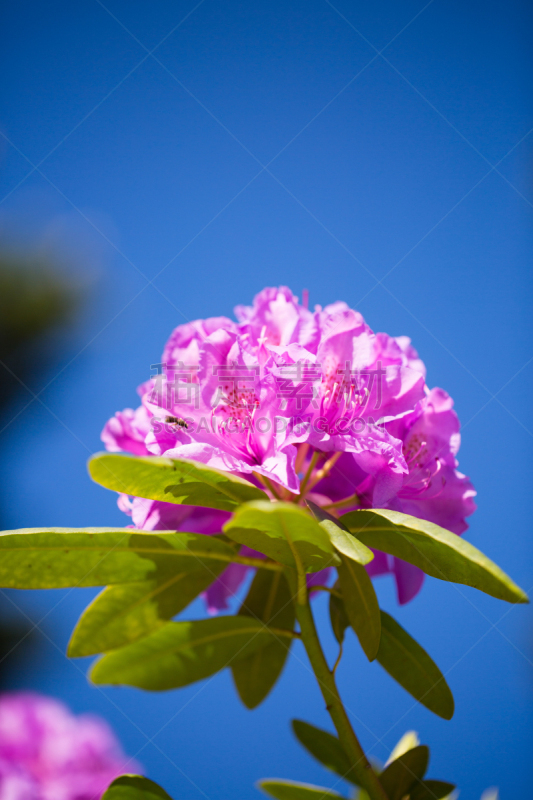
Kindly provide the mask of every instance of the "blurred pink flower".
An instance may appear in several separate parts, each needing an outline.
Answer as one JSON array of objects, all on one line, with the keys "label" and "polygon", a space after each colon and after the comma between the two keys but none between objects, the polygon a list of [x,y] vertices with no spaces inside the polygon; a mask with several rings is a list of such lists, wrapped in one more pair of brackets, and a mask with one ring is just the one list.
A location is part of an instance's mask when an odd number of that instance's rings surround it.
[{"label": "blurred pink flower", "polygon": [[98,800],[113,779],[124,772],[139,771],[139,765],[124,756],[116,739],[105,721],[97,717],[88,715],[75,716],[58,700],[32,693],[0,694],[0,800]]}]

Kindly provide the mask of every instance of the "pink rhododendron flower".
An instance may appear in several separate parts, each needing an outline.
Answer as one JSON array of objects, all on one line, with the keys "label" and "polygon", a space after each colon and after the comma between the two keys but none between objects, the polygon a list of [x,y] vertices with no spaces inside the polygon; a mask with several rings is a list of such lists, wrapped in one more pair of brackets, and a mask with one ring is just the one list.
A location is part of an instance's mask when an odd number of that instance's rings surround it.
[{"label": "pink rhododendron flower", "polygon": [[[472,484],[457,469],[456,455],[459,444],[459,423],[450,398],[440,389],[429,390],[425,383],[425,368],[409,338],[372,332],[360,314],[341,302],[311,311],[285,287],[265,289],[256,296],[252,305],[235,308],[237,323],[221,316],[176,327],[165,347],[158,374],[138,388],[142,406],[117,413],[106,425],[101,436],[108,450],[191,459],[244,477],[267,491],[272,498],[304,502],[306,497],[338,514],[353,508],[388,507],[427,519],[460,534],[466,529],[465,517],[474,511]],[[132,516],[133,526],[146,530],[184,530],[209,534],[220,532],[228,513],[120,496],[118,505]],[[368,568],[370,574],[394,573],[400,602],[407,602],[420,588],[423,575],[416,568],[378,552]],[[243,580],[248,568],[229,567],[205,594],[210,609],[224,608]]]},{"label": "pink rhododendron flower", "polygon": [[[361,471],[354,459],[347,455],[338,462],[339,477],[330,476],[317,485],[317,490],[331,496],[335,502],[352,495],[352,501],[343,505],[343,511],[359,508],[386,507],[433,522],[457,534],[463,533],[468,526],[465,520],[476,508],[474,501],[475,491],[469,479],[457,470],[456,455],[460,445],[459,420],[452,407],[454,402],[444,390],[436,388],[430,391],[411,413],[387,424],[388,430],[402,442],[402,449],[410,472],[401,476],[401,484],[389,476],[385,479]],[[396,580],[399,603],[406,603],[416,595],[422,585],[424,574],[421,570],[387,554],[376,552],[375,559],[366,567],[372,576],[392,572]]]},{"label": "pink rhododendron flower", "polygon": [[55,699],[31,693],[0,694],[0,800],[98,800],[113,779],[122,773],[138,771],[138,765],[124,756],[111,730],[102,719],[88,715],[73,716],[64,705]]},{"label": "pink rhododendron flower", "polygon": [[235,307],[235,314],[240,323],[239,328],[241,335],[247,340],[251,350],[258,349],[261,345],[286,346],[293,343],[299,344],[311,352],[315,354],[320,337],[319,311],[313,313],[299,304],[297,299],[287,287],[266,288],[255,297],[252,307],[240,306]]},{"label": "pink rhododendron flower", "polygon": [[[219,330],[236,331],[237,325],[225,316],[203,320],[199,320],[179,326],[175,329],[166,344],[163,352],[162,363],[166,369],[181,363],[195,367],[199,364],[201,348],[204,341],[212,334]],[[194,371],[191,380],[196,381]]]},{"label": "pink rhododendron flower", "polygon": [[148,453],[145,442],[146,436],[150,428],[150,418],[144,406],[140,406],[136,411],[127,407],[110,419],[103,430],[101,437],[107,449],[112,452],[126,451],[138,455],[147,455]]}]

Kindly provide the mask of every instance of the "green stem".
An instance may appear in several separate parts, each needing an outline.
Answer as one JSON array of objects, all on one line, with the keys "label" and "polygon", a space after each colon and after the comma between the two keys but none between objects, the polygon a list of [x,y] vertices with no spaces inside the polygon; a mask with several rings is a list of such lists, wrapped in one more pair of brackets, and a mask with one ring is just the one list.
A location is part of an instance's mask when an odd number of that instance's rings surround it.
[{"label": "green stem", "polygon": [[[227,561],[229,563],[235,563],[257,568],[258,569],[265,569],[278,572],[284,569],[282,565],[274,561],[267,561],[263,559],[238,555],[230,557],[226,557],[222,558],[218,556],[218,554],[209,553],[206,557],[210,559]],[[162,551],[158,550],[158,554]]]},{"label": "green stem", "polygon": [[278,500],[282,499],[280,495],[275,487],[268,477],[261,475],[257,473],[253,473],[259,480],[261,482],[266,486],[266,488],[270,490],[274,497]]},{"label": "green stem", "polygon": [[342,451],[338,451],[326,461],[321,469],[316,472],[310,481],[308,485],[309,492],[315,485],[320,482],[323,478],[327,476],[338,460],[342,454]]},{"label": "green stem", "polygon": [[341,593],[334,588],[323,585],[316,584],[309,588],[309,592],[324,591],[334,595],[340,598],[342,597]]},{"label": "green stem", "polygon": [[342,703],[336,684],[334,674],[329,668],[319,640],[308,598],[305,591],[305,602],[301,602],[303,595],[300,575],[297,606],[297,617],[300,627],[302,640],[308,655],[313,670],[326,704],[326,708],[330,715],[344,749],[351,762],[355,779],[368,794],[370,800],[389,800],[377,776],[369,762],[354,732],[347,714]]},{"label": "green stem", "polygon": [[341,508],[345,506],[355,505],[359,505],[360,501],[359,497],[355,492],[353,495],[342,500],[326,504],[322,507],[327,510],[332,509]]},{"label": "green stem", "polygon": [[300,485],[300,497],[303,498],[307,485],[316,465],[322,454],[320,451],[315,451],[313,454],[307,469],[306,473],[303,478]]}]

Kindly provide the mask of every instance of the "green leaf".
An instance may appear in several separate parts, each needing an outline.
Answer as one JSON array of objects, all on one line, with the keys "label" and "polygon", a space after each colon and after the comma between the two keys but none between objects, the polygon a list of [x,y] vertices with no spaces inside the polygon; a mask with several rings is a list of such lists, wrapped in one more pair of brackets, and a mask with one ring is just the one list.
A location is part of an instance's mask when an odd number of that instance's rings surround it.
[{"label": "green leaf", "polygon": [[451,719],[454,711],[454,703],[452,694],[440,670],[423,648],[386,612],[381,611],[381,640],[377,660],[394,679],[420,703],[439,716],[445,719]]},{"label": "green leaf", "polygon": [[102,800],[172,800],[172,798],[156,783],[142,776],[125,774],[115,779],[110,785],[102,797]]},{"label": "green leaf", "polygon": [[430,522],[395,511],[383,509],[353,511],[340,517],[346,526],[366,545],[400,558],[416,566],[435,578],[471,586],[497,598],[514,603],[529,602],[526,594],[495,564],[466,540]]},{"label": "green leaf", "polygon": [[224,532],[230,538],[264,554],[277,561],[294,568],[300,564],[306,572],[316,572],[326,567],[338,564],[339,560],[326,533],[306,510],[290,503],[256,501],[248,503],[237,510],[232,518],[224,527]]},{"label": "green leaf", "polygon": [[265,499],[265,493],[247,481],[231,474],[205,465],[190,459],[177,460],[160,457],[136,457],[113,454],[99,453],[90,459],[88,465],[89,472],[94,481],[111,490],[139,497],[172,503],[199,506],[229,511],[233,511],[241,503],[257,499]]},{"label": "green leaf", "polygon": [[295,736],[307,751],[324,766],[339,775],[344,779],[358,785],[357,781],[350,775],[351,771],[350,762],[338,738],[332,734],[300,720],[293,720],[292,725]]},{"label": "green leaf", "polygon": [[314,503],[307,500],[306,503],[313,515],[328,534],[329,538],[336,550],[340,553],[362,565],[369,563],[374,557],[374,553],[351,534],[347,527],[338,519]]},{"label": "green leaf", "polygon": [[[232,673],[239,696],[246,707],[252,709],[259,705],[269,693],[279,678],[290,650],[292,639],[279,639],[256,651],[247,658],[240,660],[232,666]],[[295,607],[288,583],[283,573],[258,569],[246,598],[239,611],[239,616],[254,618],[269,626],[293,631],[295,619]]]},{"label": "green leaf", "polygon": [[104,656],[92,668],[90,677],[95,684],[122,684],[150,690],[167,690],[187,685],[203,679],[231,665],[239,659],[246,658],[258,649],[272,643],[274,636],[292,638],[293,633],[277,629],[269,630],[260,622],[250,618],[235,616],[222,616],[193,621],[170,622],[151,635]]},{"label": "green leaf", "polygon": [[[350,623],[341,597],[337,596],[336,594],[330,593],[329,606],[330,622],[336,639],[340,646],[343,644],[345,631],[350,625]],[[337,581],[334,586],[335,591],[340,591],[340,583]]]},{"label": "green leaf", "polygon": [[235,558],[235,550],[217,537],[191,533],[141,532],[124,529],[102,528],[70,529],[66,528],[44,528],[2,532],[0,536],[0,587],[31,589],[98,586],[151,579],[161,570],[187,571],[203,567],[216,570],[221,562],[226,565]]},{"label": "green leaf", "polygon": [[72,635],[68,648],[68,656],[73,657],[88,656],[118,648],[140,639],[159,628],[181,611],[212,583],[226,567],[225,562],[214,562],[208,567],[195,569],[188,572],[177,572],[161,569],[154,580],[110,586],[103,590],[84,611]]},{"label": "green leaf", "polygon": [[283,781],[275,779],[267,779],[259,782],[258,785],[264,792],[279,800],[338,800],[343,797],[339,794],[330,790],[308,784],[289,781]]},{"label": "green leaf", "polygon": [[355,632],[367,657],[371,661],[376,658],[380,644],[381,630],[381,622],[379,605],[372,582],[366,571],[365,567],[348,558],[341,556],[342,563],[337,568],[344,607],[351,626]]},{"label": "green leaf", "polygon": [[390,800],[401,800],[404,796],[409,794],[411,787],[419,783],[426,773],[429,760],[429,749],[422,744],[409,750],[390,763],[380,775],[380,781]]},{"label": "green leaf", "polygon": [[410,796],[410,800],[442,800],[450,795],[456,787],[450,783],[431,779],[422,782],[415,786],[411,791]]}]

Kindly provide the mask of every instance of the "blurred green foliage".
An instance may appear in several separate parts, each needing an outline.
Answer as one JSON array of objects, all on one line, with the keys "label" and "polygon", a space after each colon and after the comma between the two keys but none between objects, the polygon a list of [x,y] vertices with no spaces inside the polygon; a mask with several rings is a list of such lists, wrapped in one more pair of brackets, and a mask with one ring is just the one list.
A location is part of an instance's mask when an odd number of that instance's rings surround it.
[{"label": "blurred green foliage", "polygon": [[[0,433],[7,429],[12,418],[16,415],[19,398],[25,403],[31,398],[31,391],[37,391],[36,379],[45,375],[53,365],[62,346],[66,329],[77,317],[80,305],[81,293],[77,285],[55,266],[49,258],[23,251],[0,250]],[[4,595],[0,597],[0,689],[5,688],[8,675],[18,670],[25,659],[35,657],[38,645],[28,621],[20,614],[14,615],[14,609]],[[0,518],[4,498],[0,494]]]},{"label": "blurred green foliage", "polygon": [[6,409],[16,391],[35,374],[42,374],[53,361],[60,340],[50,335],[75,319],[79,307],[80,293],[77,287],[46,258],[35,254],[0,252],[0,367],[2,367],[0,385],[0,419],[4,416]]}]

